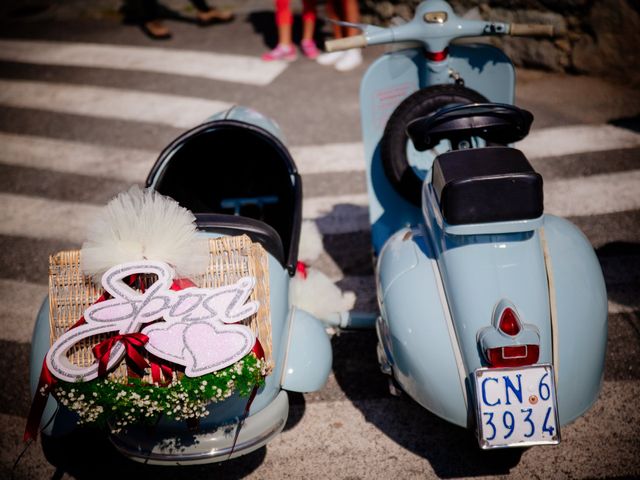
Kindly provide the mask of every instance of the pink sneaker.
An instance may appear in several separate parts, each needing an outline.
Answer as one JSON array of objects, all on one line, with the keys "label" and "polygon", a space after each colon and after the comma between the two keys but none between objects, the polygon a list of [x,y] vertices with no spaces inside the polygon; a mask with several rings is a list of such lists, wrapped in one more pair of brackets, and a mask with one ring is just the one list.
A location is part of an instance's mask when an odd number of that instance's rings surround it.
[{"label": "pink sneaker", "polygon": [[262,55],[262,61],[275,61],[277,60],[292,61],[296,60],[297,56],[296,50],[292,45],[288,45],[278,44],[274,49]]},{"label": "pink sneaker", "polygon": [[302,40],[301,44],[301,48],[304,55],[308,58],[313,60],[318,57],[320,53],[314,41],[310,39]]}]

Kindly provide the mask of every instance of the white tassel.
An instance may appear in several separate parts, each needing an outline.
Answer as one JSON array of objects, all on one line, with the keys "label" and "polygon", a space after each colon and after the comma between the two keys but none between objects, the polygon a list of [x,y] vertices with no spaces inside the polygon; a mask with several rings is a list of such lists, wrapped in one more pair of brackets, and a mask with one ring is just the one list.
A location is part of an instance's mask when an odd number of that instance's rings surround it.
[{"label": "white tassel", "polygon": [[355,301],[355,294],[352,292],[343,293],[324,273],[312,268],[308,268],[306,279],[299,273],[291,280],[290,285],[289,297],[291,304],[310,313],[320,320],[327,320],[334,314],[348,311],[353,308]]},{"label": "white tassel", "polygon": [[302,222],[299,246],[299,251],[298,256],[299,260],[308,264],[319,258],[323,251],[322,237],[315,222],[316,221],[306,220]]},{"label": "white tassel", "polygon": [[98,281],[106,270],[118,264],[145,259],[162,261],[172,266],[179,277],[187,277],[206,271],[209,259],[208,241],[198,235],[193,214],[172,199],[164,196],[151,189],[143,190],[134,185],[128,192],[120,194],[109,202],[89,229],[88,234],[81,251],[81,268],[85,274],[93,276],[94,280]]}]

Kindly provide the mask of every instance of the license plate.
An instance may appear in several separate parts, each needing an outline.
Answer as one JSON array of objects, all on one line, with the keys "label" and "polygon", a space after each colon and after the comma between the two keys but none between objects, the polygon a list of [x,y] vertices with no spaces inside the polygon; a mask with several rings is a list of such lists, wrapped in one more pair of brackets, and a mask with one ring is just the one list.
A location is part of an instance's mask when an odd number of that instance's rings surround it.
[{"label": "license plate", "polygon": [[520,447],[544,444],[558,444],[560,440],[560,431],[557,410],[557,403],[553,367],[549,365],[534,365],[534,366],[514,368],[480,368],[474,372],[477,409],[478,438],[481,448],[486,449],[509,447]]}]

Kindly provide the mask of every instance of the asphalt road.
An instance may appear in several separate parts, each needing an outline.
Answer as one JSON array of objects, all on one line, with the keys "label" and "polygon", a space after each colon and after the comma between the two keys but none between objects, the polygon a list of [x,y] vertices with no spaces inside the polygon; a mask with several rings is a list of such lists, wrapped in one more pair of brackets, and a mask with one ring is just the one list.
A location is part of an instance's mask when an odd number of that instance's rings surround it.
[{"label": "asphalt road", "polygon": [[[278,121],[303,175],[308,218],[316,220],[323,234],[324,254],[313,264],[357,296],[356,310],[375,311],[374,285],[363,199],[366,189],[360,158],[358,84],[366,66],[342,74],[302,58],[275,71],[255,61],[273,38],[269,1],[240,1],[235,22],[203,29],[183,21],[169,22],[175,38],[166,42],[152,42],[134,27],[121,25],[112,2],[61,2],[48,9],[15,10],[16,2],[7,2],[0,10],[0,321],[0,477],[5,478],[267,478],[628,478],[640,475],[640,92],[599,79],[519,70],[516,102],[536,116],[532,134],[522,147],[545,180],[546,209],[567,216],[583,230],[594,247],[604,271],[609,297],[609,327],[606,365],[601,398],[586,415],[564,429],[560,446],[482,453],[472,433],[450,425],[421,408],[407,396],[391,397],[376,361],[374,332],[341,332],[333,336],[334,366],[328,384],[318,393],[291,396],[292,407],[285,431],[265,448],[240,459],[210,466],[163,468],[140,465],[118,456],[102,436],[88,431],[65,441],[31,445],[15,469],[11,467],[23,448],[21,439],[30,400],[27,382],[30,333],[42,296],[46,293],[48,254],[81,244],[81,225],[105,202],[134,183],[142,183],[157,154],[189,125],[196,125],[204,112],[234,104],[247,105]],[[211,59],[222,64],[208,72],[190,70],[192,53],[233,55]],[[140,47],[144,58],[163,58],[152,67],[122,63],[133,54],[130,47]],[[61,52],[67,43],[85,48],[65,57]],[[365,63],[372,61],[381,49],[365,50]],[[96,44],[114,50],[95,50]]]}]

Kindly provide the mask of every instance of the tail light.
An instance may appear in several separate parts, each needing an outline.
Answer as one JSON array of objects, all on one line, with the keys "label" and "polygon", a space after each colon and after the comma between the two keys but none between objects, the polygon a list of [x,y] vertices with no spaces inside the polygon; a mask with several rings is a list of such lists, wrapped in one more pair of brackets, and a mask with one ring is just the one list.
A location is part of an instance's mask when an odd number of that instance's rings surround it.
[{"label": "tail light", "polygon": [[504,367],[513,367],[530,365],[536,363],[539,357],[539,345],[529,344],[531,345],[520,345],[499,347],[487,349],[486,354],[487,359],[490,366],[495,368]]},{"label": "tail light", "polygon": [[520,322],[517,315],[512,309],[507,307],[504,310],[501,315],[498,325],[499,330],[510,336],[516,336],[521,330]]},{"label": "tail light", "polygon": [[[501,367],[513,367],[529,365],[536,363],[539,357],[539,345],[535,344],[511,344],[513,345],[499,346],[485,349],[485,354],[490,367],[498,368]],[[522,324],[515,310],[509,307],[503,309],[496,326],[498,331],[504,335],[515,338],[519,335],[523,328]]]}]

